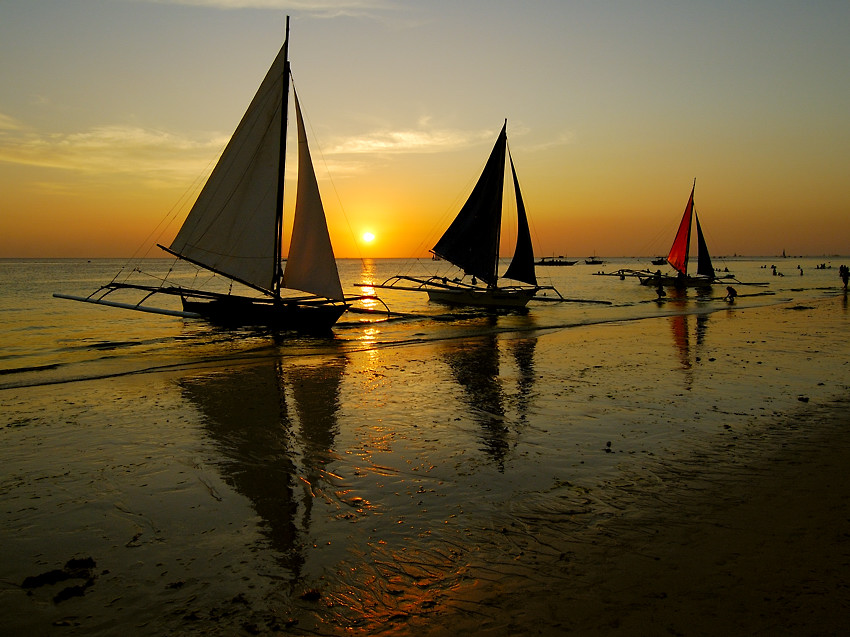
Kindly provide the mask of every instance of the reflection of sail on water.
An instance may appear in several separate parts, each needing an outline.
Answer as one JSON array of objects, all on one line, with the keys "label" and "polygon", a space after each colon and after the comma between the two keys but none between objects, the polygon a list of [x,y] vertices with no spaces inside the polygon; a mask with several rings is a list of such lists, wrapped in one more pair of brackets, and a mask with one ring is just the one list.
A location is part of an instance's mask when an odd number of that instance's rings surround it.
[{"label": "reflection of sail on water", "polygon": [[685,371],[688,387],[693,383],[692,368],[700,359],[699,353],[703,345],[708,323],[708,314],[695,314],[695,332],[693,340],[695,344],[692,352],[690,328],[692,315],[680,314],[670,316],[670,326],[680,363],[681,369]]},{"label": "reflection of sail on water", "polygon": [[482,429],[483,450],[499,465],[503,463],[510,445],[509,407],[512,402],[516,404],[518,422],[524,421],[528,408],[534,379],[533,358],[536,339],[532,338],[521,339],[511,342],[510,349],[515,359],[517,370],[517,388],[514,396],[506,392],[504,379],[500,372],[500,355],[497,334],[487,334],[455,343],[443,355],[455,379],[464,390],[467,404],[472,408],[471,414]]},{"label": "reflection of sail on water", "polygon": [[339,358],[323,361],[321,365],[288,368],[285,377],[292,396],[299,423],[298,436],[304,464],[304,477],[311,490],[309,497],[305,497],[304,525],[309,526],[313,497],[316,490],[325,479],[325,467],[331,459],[331,453],[339,428],[337,420],[337,414],[339,406],[339,390],[347,359]]},{"label": "reflection of sail on water", "polygon": [[687,315],[674,315],[670,317],[670,324],[674,341],[679,357],[681,368],[686,370],[691,368],[690,353],[690,349],[688,335]]},{"label": "reflection of sail on water", "polygon": [[510,347],[517,365],[518,374],[517,385],[517,404],[520,420],[524,422],[526,417],[532,396],[532,391],[535,378],[534,363],[534,352],[537,341],[536,337],[529,337],[512,341]]},{"label": "reflection of sail on water", "polygon": [[468,340],[443,355],[457,381],[466,392],[468,403],[473,409],[473,415],[483,429],[484,450],[501,465],[507,452],[508,446],[508,429],[505,423],[504,397],[499,379],[499,358],[496,335],[492,334]]},{"label": "reflection of sail on water", "polygon": [[[315,367],[284,367],[277,361],[265,361],[259,364],[181,380],[184,395],[201,411],[205,429],[222,454],[221,467],[224,480],[238,492],[248,498],[263,521],[263,531],[284,566],[297,575],[304,561],[299,551],[299,534],[309,527],[310,496],[305,496],[303,524],[298,523],[299,497],[295,485],[303,471],[309,481],[320,479],[325,461],[333,444],[336,431],[337,394],[346,359],[333,359]],[[302,449],[304,467],[298,467],[296,455],[299,445]],[[290,387],[294,409],[287,405],[286,386]]]}]

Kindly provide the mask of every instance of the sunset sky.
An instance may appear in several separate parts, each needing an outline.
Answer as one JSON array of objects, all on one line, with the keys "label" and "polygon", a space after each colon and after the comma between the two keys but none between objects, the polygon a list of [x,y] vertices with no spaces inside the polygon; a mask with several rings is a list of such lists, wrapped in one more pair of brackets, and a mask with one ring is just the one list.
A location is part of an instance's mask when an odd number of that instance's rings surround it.
[{"label": "sunset sky", "polygon": [[[666,254],[696,177],[695,203],[711,250],[715,255],[850,255],[850,3],[845,0],[610,0],[1,0],[0,21],[0,257],[125,257],[169,241],[282,44],[286,14],[291,16],[290,55],[337,257],[425,256],[470,191],[506,117],[509,143],[530,217],[536,254],[635,256]],[[294,201],[294,187],[287,190],[287,206]]]}]

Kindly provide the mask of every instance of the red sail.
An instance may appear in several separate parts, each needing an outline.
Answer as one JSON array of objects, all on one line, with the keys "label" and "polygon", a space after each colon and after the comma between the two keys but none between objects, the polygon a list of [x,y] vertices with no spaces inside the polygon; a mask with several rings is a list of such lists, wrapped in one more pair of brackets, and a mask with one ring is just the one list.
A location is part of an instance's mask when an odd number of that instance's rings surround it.
[{"label": "red sail", "polygon": [[694,189],[693,187],[675,238],[670,250],[667,260],[672,267],[683,275],[687,275],[688,254],[690,241],[692,216],[694,204]]}]

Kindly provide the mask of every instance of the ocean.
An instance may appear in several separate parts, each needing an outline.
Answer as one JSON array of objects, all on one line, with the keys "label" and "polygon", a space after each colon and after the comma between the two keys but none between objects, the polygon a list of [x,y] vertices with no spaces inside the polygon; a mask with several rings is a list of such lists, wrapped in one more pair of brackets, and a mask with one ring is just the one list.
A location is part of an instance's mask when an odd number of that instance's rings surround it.
[{"label": "ocean", "polygon": [[[0,344],[0,389],[107,376],[221,356],[253,355],[267,347],[278,348],[279,339],[256,330],[224,331],[198,321],[169,320],[163,316],[102,307],[51,298],[54,292],[86,296],[126,267],[126,261],[102,259],[0,260]],[[492,326],[490,317],[467,313],[469,319],[444,321],[445,314],[454,317],[465,314],[428,304],[425,294],[382,290],[376,292],[393,312],[420,315],[419,320],[382,324],[373,321],[382,317],[345,314],[334,331],[333,346],[344,351],[372,345],[385,347],[414,340],[429,341],[455,337],[482,329],[489,331],[548,329],[679,314],[702,314],[727,309],[718,299],[726,294],[722,286],[715,286],[709,297],[671,298],[660,306],[652,289],[637,285],[636,280],[597,275],[621,270],[651,267],[646,259],[612,259],[597,267],[582,263],[566,267],[537,267],[541,283],[555,286],[569,302],[557,303],[532,302],[531,310],[526,316],[500,316]],[[739,292],[736,309],[834,294],[840,285],[837,258],[745,259],[736,258],[715,263],[730,270],[744,283],[764,283],[768,285],[734,285]],[[449,271],[450,266],[425,260],[378,259],[374,260],[340,259],[338,265],[346,294],[374,293],[357,283],[379,283],[396,274],[431,275]],[[156,277],[164,276],[173,265],[173,259],[150,259],[143,266]],[[286,338],[288,348],[317,348],[316,339]],[[785,276],[772,276],[772,264]],[[372,302],[369,308],[380,312],[382,305]],[[188,272],[182,280],[191,284]],[[822,264],[832,268],[815,269]]]},{"label": "ocean", "polygon": [[[388,307],[406,318],[383,321],[380,314],[345,314],[329,338],[282,335],[256,329],[223,330],[198,321],[59,300],[52,293],[86,295],[113,278],[123,261],[54,259],[0,260],[0,427],[2,443],[0,606],[10,634],[204,633],[405,634],[489,611],[487,595],[549,590],[572,576],[561,542],[587,543],[604,521],[630,508],[630,493],[660,465],[720,463],[731,441],[774,429],[798,410],[828,401],[848,390],[847,299],[838,276],[839,258],[731,258],[714,262],[736,274],[738,298],[730,305],[721,286],[706,294],[670,295],[660,304],[653,289],[609,274],[623,268],[649,267],[646,259],[605,259],[603,265],[537,268],[541,283],[555,285],[567,302],[532,301],[527,312],[497,314],[437,307],[418,293],[376,290]],[[447,266],[426,260],[338,260],[344,290],[353,294],[397,274],[434,274]],[[172,261],[151,260],[144,269],[164,274]]]}]

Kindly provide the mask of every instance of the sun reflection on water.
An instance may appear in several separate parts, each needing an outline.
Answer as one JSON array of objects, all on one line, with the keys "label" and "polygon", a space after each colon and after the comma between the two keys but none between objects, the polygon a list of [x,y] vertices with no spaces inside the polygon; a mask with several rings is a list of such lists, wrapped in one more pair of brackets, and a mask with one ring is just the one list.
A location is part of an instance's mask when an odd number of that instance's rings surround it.
[{"label": "sun reflection on water", "polygon": [[374,259],[364,258],[361,261],[360,284],[359,286],[362,306],[367,310],[376,311],[383,309],[383,305],[377,297],[375,288],[372,286],[376,281],[377,271],[377,267]]}]

